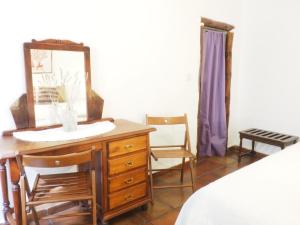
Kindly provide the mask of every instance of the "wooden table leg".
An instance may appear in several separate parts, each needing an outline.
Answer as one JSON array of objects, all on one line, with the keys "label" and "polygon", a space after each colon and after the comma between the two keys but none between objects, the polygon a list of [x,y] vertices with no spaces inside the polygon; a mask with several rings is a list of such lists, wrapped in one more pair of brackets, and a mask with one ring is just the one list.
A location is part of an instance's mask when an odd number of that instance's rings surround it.
[{"label": "wooden table leg", "polygon": [[12,185],[12,190],[14,206],[14,211],[15,215],[16,225],[22,225],[22,214],[21,207],[20,188],[19,184],[20,176],[20,171],[18,167],[17,162],[15,158],[10,158],[12,159],[9,159],[10,172],[10,176]]},{"label": "wooden table leg", "polygon": [[3,159],[1,160],[0,161],[0,178],[1,186],[3,205],[3,209],[4,223],[5,225],[9,224],[8,220],[7,215],[10,210],[9,205],[10,205],[8,195],[7,178],[6,162],[7,161]]}]

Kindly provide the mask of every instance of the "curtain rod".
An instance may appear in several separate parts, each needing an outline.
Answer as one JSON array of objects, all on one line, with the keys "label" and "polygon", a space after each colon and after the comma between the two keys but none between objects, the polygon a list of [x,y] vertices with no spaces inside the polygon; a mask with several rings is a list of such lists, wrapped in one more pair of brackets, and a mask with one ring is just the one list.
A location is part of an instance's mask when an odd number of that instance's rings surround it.
[{"label": "curtain rod", "polygon": [[206,26],[202,26],[203,29],[212,30],[213,31],[217,31],[225,33],[229,32],[228,31],[216,28],[214,28]]}]

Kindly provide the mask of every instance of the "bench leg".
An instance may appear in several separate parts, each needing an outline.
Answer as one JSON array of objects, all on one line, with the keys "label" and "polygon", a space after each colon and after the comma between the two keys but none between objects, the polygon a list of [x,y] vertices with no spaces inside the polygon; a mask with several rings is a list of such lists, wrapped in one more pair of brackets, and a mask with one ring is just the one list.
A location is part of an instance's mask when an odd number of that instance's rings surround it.
[{"label": "bench leg", "polygon": [[241,162],[241,158],[245,156],[249,156],[248,155],[252,156],[256,154],[255,147],[255,142],[256,141],[252,140],[252,147],[250,153],[249,151],[245,153],[242,154],[242,137],[240,140],[239,154],[238,161],[239,164]]},{"label": "bench leg", "polygon": [[256,153],[254,147],[255,149],[255,142],[256,141],[252,140],[252,148],[250,153],[251,155],[255,155]]},{"label": "bench leg", "polygon": [[240,143],[239,150],[238,163],[240,163],[242,155],[242,143],[243,139],[241,137],[240,139]]}]

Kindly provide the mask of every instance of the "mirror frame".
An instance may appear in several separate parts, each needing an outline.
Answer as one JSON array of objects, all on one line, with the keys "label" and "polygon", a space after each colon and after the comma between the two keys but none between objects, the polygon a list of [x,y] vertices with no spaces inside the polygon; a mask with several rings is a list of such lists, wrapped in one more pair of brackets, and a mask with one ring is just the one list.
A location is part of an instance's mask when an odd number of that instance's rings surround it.
[{"label": "mirror frame", "polygon": [[[34,104],[33,86],[32,77],[31,52],[29,51],[32,49],[58,50],[71,51],[80,51],[84,53],[85,66],[85,70],[87,74],[86,83],[87,108],[87,121],[90,121],[92,118],[92,113],[90,109],[92,108],[92,102],[91,79],[90,55],[90,48],[86,46],[82,43],[77,43],[67,40],[48,39],[40,41],[33,40],[30,42],[24,43],[24,56],[25,62],[26,84],[27,95],[28,115],[28,119],[29,127],[36,127]],[[49,124],[50,126],[55,124]]]}]

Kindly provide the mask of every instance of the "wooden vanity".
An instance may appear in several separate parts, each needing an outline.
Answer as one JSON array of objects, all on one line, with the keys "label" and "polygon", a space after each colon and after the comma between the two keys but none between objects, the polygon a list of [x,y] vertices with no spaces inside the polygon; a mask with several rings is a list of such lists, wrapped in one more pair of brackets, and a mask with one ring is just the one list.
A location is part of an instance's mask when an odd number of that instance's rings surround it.
[{"label": "wooden vanity", "polygon": [[0,171],[4,213],[7,224],[13,212],[8,201],[7,182],[7,177],[5,164],[8,160],[11,173],[10,178],[12,185],[12,189],[14,205],[14,211],[16,220],[16,224],[21,225],[20,194],[20,185],[19,187],[20,172],[16,162],[16,154],[20,153],[24,154],[49,155],[56,155],[73,152],[78,152],[93,148],[96,152],[95,159],[97,183],[97,201],[99,208],[98,212],[99,218],[103,223],[114,217],[137,207],[146,205],[151,199],[151,195],[149,186],[148,171],[149,149],[149,133],[156,129],[144,125],[120,119],[115,121],[116,128],[110,132],[97,136],[70,141],[48,142],[28,142],[15,139],[13,136],[5,136],[0,139],[0,160],[1,164]]},{"label": "wooden vanity", "polygon": [[[21,225],[21,204],[19,179],[20,181],[20,171],[17,165],[16,154],[53,155],[61,155],[74,152],[79,152],[92,149],[96,152],[93,159],[96,170],[96,180],[98,215],[103,224],[109,219],[140,206],[145,206],[151,199],[148,175],[149,149],[149,133],[156,129],[140,124],[120,119],[114,121],[116,127],[112,131],[96,136],[68,141],[32,142],[18,140],[12,136],[12,131],[6,131],[0,139],[0,176],[5,223]],[[91,79],[90,48],[82,43],[77,43],[67,40],[48,39],[40,41],[33,40],[29,43],[24,43],[24,50],[27,93],[22,95],[10,108],[18,131],[25,129],[36,130],[49,129],[63,125],[64,131],[75,131],[68,128],[73,127],[76,131],[76,126],[67,126],[78,122],[85,123],[91,123],[102,120],[102,112],[104,100],[91,89]],[[9,162],[14,208],[10,208],[8,194],[6,162]],[[85,166],[79,166],[79,170],[84,170]]]}]

